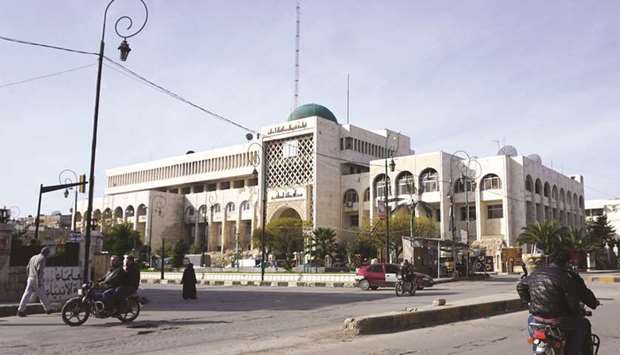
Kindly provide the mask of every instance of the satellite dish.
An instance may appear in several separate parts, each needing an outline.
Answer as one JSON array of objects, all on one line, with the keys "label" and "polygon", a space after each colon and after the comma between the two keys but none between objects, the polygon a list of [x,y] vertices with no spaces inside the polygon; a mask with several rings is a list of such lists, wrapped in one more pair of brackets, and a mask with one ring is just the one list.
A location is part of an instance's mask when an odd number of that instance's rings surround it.
[{"label": "satellite dish", "polygon": [[188,150],[186,153],[186,155],[192,154],[196,153],[192,150]]},{"label": "satellite dish", "polygon": [[504,145],[497,153],[497,155],[504,155],[508,156],[513,157],[518,155],[517,149],[513,146],[509,145]]},{"label": "satellite dish", "polygon": [[527,158],[537,163],[538,164],[542,164],[542,158],[537,154],[531,154],[527,156]]}]

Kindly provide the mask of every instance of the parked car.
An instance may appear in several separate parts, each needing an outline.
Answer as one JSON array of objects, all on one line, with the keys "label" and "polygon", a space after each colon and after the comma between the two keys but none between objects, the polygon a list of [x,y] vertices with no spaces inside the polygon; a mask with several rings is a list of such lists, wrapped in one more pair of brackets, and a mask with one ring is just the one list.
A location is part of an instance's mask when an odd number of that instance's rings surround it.
[{"label": "parked car", "polygon": [[[363,290],[375,290],[381,287],[394,287],[397,280],[397,276],[400,272],[400,266],[396,264],[379,263],[377,264],[363,265],[356,269],[356,275],[355,277],[358,287]],[[415,272],[417,284],[417,289],[421,290],[425,288],[432,287],[434,284],[432,277],[426,274]]]}]

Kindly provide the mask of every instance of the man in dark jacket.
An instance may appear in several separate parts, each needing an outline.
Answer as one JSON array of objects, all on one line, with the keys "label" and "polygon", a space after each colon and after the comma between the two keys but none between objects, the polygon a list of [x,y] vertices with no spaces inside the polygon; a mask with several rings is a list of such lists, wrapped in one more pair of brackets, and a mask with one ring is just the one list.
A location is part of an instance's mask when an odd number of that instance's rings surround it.
[{"label": "man in dark jacket", "polygon": [[523,303],[529,303],[530,318],[560,319],[560,326],[565,332],[567,336],[566,355],[588,354],[588,352],[582,352],[591,339],[591,329],[590,322],[585,318],[579,303],[582,302],[594,310],[599,304],[592,291],[585,286],[585,282],[578,274],[571,270],[568,264],[568,253],[563,250],[557,250],[551,257],[551,264],[535,271],[529,276],[520,281],[517,287],[517,291]]},{"label": "man in dark jacket", "polygon": [[98,281],[100,287],[106,289],[103,293],[103,301],[107,309],[112,313],[112,310],[115,306],[117,299],[117,288],[126,283],[126,274],[122,266],[122,259],[115,255],[111,257],[111,267],[107,274],[103,278]]}]

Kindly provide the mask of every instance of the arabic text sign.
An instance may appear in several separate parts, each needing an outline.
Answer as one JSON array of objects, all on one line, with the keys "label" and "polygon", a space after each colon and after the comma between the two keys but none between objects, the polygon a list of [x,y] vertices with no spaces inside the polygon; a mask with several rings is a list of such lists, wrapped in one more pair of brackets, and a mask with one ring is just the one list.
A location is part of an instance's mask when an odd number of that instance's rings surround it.
[{"label": "arabic text sign", "polygon": [[48,297],[51,302],[61,302],[76,295],[81,285],[82,279],[80,269],[79,267],[46,267],[44,271],[44,279],[45,291]]}]

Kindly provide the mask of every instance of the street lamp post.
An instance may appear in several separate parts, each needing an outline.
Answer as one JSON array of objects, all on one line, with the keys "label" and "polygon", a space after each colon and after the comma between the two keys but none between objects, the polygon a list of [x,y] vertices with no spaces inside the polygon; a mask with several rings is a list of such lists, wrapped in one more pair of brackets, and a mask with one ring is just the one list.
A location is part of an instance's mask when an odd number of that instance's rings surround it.
[{"label": "street lamp post", "polygon": [[[265,247],[265,239],[267,194],[267,183],[265,151],[263,145],[257,142],[252,142],[248,148],[249,149],[253,145],[258,145],[261,150],[261,157],[252,160],[252,165],[254,166],[253,175],[258,178],[258,173],[257,168],[260,163],[261,166],[262,177],[261,182],[261,190],[262,194],[261,205],[261,282],[264,281],[266,252]],[[253,135],[250,133],[246,133],[246,138],[249,142],[253,139]]]},{"label": "street lamp post", "polygon": [[[93,130],[91,148],[91,154],[89,176],[89,182],[88,203],[86,213],[85,249],[84,270],[84,282],[89,281],[89,259],[91,231],[91,215],[93,206],[94,188],[95,163],[97,139],[99,109],[102,69],[102,64],[104,56],[106,25],[108,11],[110,7],[116,0],[111,0],[106,7],[104,13],[99,53],[98,54],[98,67],[95,102],[93,125]],[[119,31],[119,24],[122,20],[128,22],[127,30],[131,29],[134,21],[128,16],[122,16],[117,19],[115,23],[115,31],[117,35],[124,39],[118,49],[121,53],[120,60],[125,61],[128,55],[131,50],[127,42],[127,38],[133,37],[142,31],[148,20],[148,8],[143,0],[139,0],[144,7],[146,16],[142,26],[132,33],[122,35]]]},{"label": "street lamp post", "polygon": [[[391,262],[390,247],[390,224],[391,210],[389,198],[389,194],[391,185],[391,181],[388,176],[388,158],[390,158],[390,164],[389,162],[390,171],[394,173],[395,167],[395,163],[393,159],[394,150],[389,148],[389,138],[392,133],[386,130],[386,136],[384,150],[385,173],[384,176],[384,194],[386,221],[386,260],[389,264]],[[396,138],[397,142],[396,146],[398,147],[398,142],[399,134]]]},{"label": "street lamp post", "polygon": [[[157,212],[158,217],[161,217],[163,213],[163,208],[166,203],[166,199],[159,195],[151,196],[150,202],[151,201],[148,207],[148,222],[149,226],[148,247],[148,256],[149,264],[152,267],[153,262],[152,257],[152,247],[153,225],[153,221],[152,223],[153,215],[153,209]],[[139,218],[138,211],[135,211],[137,218]]]},{"label": "street lamp post", "polygon": [[[73,183],[78,181],[78,176],[76,172],[70,169],[63,169],[59,174],[59,184],[66,184]],[[76,218],[78,194],[78,189],[73,187],[65,189],[64,196],[66,198],[68,198],[70,189],[75,189],[74,196],[74,204],[72,216],[72,232],[76,232]],[[66,173],[69,173],[73,175],[74,179],[72,181],[71,177],[66,177],[63,182],[62,176]]]}]

